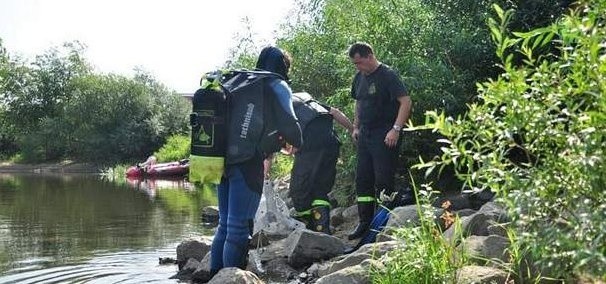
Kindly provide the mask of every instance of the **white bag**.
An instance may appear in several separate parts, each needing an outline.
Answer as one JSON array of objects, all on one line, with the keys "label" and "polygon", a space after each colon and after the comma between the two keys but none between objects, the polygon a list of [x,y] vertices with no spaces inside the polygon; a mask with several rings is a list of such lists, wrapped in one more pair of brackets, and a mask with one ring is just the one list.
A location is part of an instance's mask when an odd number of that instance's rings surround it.
[{"label": "white bag", "polygon": [[288,236],[294,229],[303,228],[306,226],[301,222],[296,220],[289,216],[289,211],[285,203],[274,190],[273,182],[269,180],[264,180],[263,192],[258,209],[255,216],[253,234],[254,235],[263,230],[266,235],[281,236]]}]

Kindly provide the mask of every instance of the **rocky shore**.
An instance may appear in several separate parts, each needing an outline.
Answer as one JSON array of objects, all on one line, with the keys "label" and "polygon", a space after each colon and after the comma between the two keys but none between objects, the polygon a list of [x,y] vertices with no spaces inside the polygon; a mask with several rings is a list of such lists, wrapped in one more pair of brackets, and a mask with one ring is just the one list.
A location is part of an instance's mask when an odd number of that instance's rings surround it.
[{"label": "rocky shore", "polygon": [[[415,204],[394,208],[386,228],[378,237],[376,243],[368,244],[349,254],[343,252],[357,244],[357,240],[347,241],[346,235],[357,223],[357,206],[334,208],[331,212],[331,223],[332,235],[314,232],[306,229],[298,229],[270,235],[261,231],[254,236],[251,244],[246,271],[236,268],[223,269],[207,283],[286,283],[290,284],[313,283],[371,283],[370,270],[380,273],[386,269],[384,265],[391,257],[388,252],[405,249],[416,244],[407,244],[390,236],[394,229],[406,226],[418,226],[421,221]],[[503,224],[508,221],[504,209],[494,203],[485,200],[480,204],[468,196],[460,195],[455,197],[443,198],[436,202],[441,203],[447,199],[450,203],[449,210],[435,206],[435,223],[443,229],[443,236],[448,240],[453,240],[455,234],[453,226],[449,228],[442,217],[446,212],[460,217],[462,221],[461,231],[464,238],[461,242],[452,241],[452,245],[470,255],[473,260],[473,265],[460,268],[456,275],[456,283],[509,283],[508,273],[500,268],[510,259],[507,250],[509,242]],[[175,262],[180,270],[173,278],[194,283],[203,283],[208,282],[211,238],[184,240],[177,248]],[[286,185],[278,186],[278,194],[285,196]],[[216,214],[216,208],[205,208],[205,214],[210,215]],[[205,218],[212,219],[213,215]]]}]

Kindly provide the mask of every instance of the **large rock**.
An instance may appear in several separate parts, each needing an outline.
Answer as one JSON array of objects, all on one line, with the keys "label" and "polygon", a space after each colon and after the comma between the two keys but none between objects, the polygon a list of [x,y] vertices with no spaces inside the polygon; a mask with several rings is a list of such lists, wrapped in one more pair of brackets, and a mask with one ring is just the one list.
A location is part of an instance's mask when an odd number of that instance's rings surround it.
[{"label": "large rock", "polygon": [[292,279],[296,277],[299,273],[298,271],[288,265],[286,258],[276,258],[278,259],[273,259],[263,265],[264,269],[262,276],[266,279],[270,279],[278,281],[282,281],[285,279]]},{"label": "large rock", "polygon": [[270,242],[268,246],[260,248],[255,250],[261,262],[264,263],[268,262],[274,259],[283,258],[287,258],[287,255],[285,251],[287,238],[286,239],[280,240]]},{"label": "large rock", "polygon": [[347,220],[354,219],[357,221],[358,217],[358,214],[357,205],[352,205],[352,206],[345,208],[341,211],[341,214],[343,218]]},{"label": "large rock", "polygon": [[210,259],[211,255],[209,251],[206,255],[199,263],[196,268],[196,269],[192,274],[192,279],[194,280],[199,279],[203,279],[207,278],[210,273]]},{"label": "large rock", "polygon": [[210,250],[210,241],[207,240],[202,242],[195,240],[186,240],[179,244],[176,249],[177,253],[177,263],[180,271],[182,268],[190,258],[196,259],[197,261],[201,261],[204,257]]},{"label": "large rock", "polygon": [[465,266],[457,271],[457,277],[456,284],[482,284],[503,283],[507,283],[507,272],[501,270],[496,268],[479,266]]},{"label": "large rock", "polygon": [[[492,202],[488,202],[474,214],[461,218],[461,228],[462,230],[461,235],[465,237],[473,235],[482,236],[488,236],[491,232],[488,228],[494,228],[494,226],[500,224],[509,220],[504,209],[500,206]],[[455,231],[456,226],[452,226],[444,232],[444,235],[447,239],[452,240],[459,233]]]},{"label": "large rock", "polygon": [[207,206],[202,208],[201,218],[202,222],[213,225],[217,225],[219,221],[219,211],[218,206]]},{"label": "large rock", "polygon": [[370,284],[371,282],[368,269],[359,265],[355,265],[357,266],[348,267],[340,270],[336,272],[325,276],[318,279],[315,283],[318,284]]},{"label": "large rock", "polygon": [[230,268],[225,268],[220,270],[207,284],[264,284],[264,282],[257,277],[254,273],[237,268],[233,267],[228,267]]},{"label": "large rock", "polygon": [[175,275],[171,276],[170,279],[188,280],[192,280],[194,272],[198,269],[200,265],[199,261],[193,258],[191,258],[186,262],[184,264]]},{"label": "large rock", "polygon": [[290,234],[285,243],[286,244],[285,251],[288,257],[288,262],[292,267],[297,268],[303,267],[319,261],[329,259],[343,254],[346,246],[343,241],[333,236],[311,231],[306,229],[298,229]]},{"label": "large rock", "polygon": [[[388,222],[386,226],[388,228],[387,233],[393,229],[401,227],[415,227],[421,225],[421,218],[419,215],[418,209],[416,205],[407,205],[409,206],[398,207],[393,209],[390,213],[390,217]],[[447,226],[443,217],[446,211],[441,208],[434,208],[433,215],[434,216],[430,216],[434,222],[441,230],[445,230]]]},{"label": "large rock", "polygon": [[414,227],[420,225],[420,219],[416,205],[408,205],[410,206],[398,207],[393,209],[390,213],[390,217],[387,223],[386,227],[404,227],[402,226],[410,227]]},{"label": "large rock", "polygon": [[331,226],[336,227],[342,224],[346,221],[342,213],[347,208],[339,207],[332,210],[331,211],[330,216]]},{"label": "large rock", "polygon": [[482,265],[489,263],[496,264],[508,262],[511,257],[507,251],[510,243],[508,239],[500,236],[471,236],[466,238],[459,248],[465,251],[466,254],[470,256],[475,263]]},{"label": "large rock", "polygon": [[361,262],[360,264],[344,268],[320,278],[314,283],[319,284],[362,284],[371,283],[370,274],[370,270],[379,271],[383,273],[385,269],[381,261],[372,259],[368,259]]},{"label": "large rock", "polygon": [[478,213],[482,213],[492,217],[490,218],[498,223],[502,223],[511,221],[509,217],[507,215],[506,209],[502,206],[494,202],[486,202],[478,211]]},{"label": "large rock", "polygon": [[308,271],[310,273],[322,277],[348,267],[354,266],[367,260],[380,258],[388,252],[398,249],[405,249],[403,243],[395,241],[387,241],[389,242],[374,243],[366,244],[356,251],[350,254],[337,257],[328,262],[312,266]]}]

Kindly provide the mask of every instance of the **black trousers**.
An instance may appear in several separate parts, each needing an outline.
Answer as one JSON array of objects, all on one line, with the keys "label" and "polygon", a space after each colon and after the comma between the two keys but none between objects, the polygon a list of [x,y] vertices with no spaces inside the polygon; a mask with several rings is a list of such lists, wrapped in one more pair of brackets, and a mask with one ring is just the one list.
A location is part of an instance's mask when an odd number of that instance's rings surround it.
[{"label": "black trousers", "polygon": [[312,208],[312,203],[316,200],[322,200],[328,202],[328,193],[331,191],[335,181],[336,171],[336,165],[339,154],[340,147],[338,142],[326,144],[323,148],[319,149],[302,151],[295,154],[295,158],[291,174],[291,179],[289,191],[294,207],[297,212],[303,212]]},{"label": "black trousers", "polygon": [[393,192],[394,188],[394,179],[398,158],[399,150],[401,143],[401,136],[396,146],[391,148],[387,147],[384,141],[387,133],[392,129],[391,125],[381,127],[371,128],[362,127],[358,136],[357,151],[356,182],[356,190],[358,197],[378,197],[378,195],[383,189],[387,193]]}]

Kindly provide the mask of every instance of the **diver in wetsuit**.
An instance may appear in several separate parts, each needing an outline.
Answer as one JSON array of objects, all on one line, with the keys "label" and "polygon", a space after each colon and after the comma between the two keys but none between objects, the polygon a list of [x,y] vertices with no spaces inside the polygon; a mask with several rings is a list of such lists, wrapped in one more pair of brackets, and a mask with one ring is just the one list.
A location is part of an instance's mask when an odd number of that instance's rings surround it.
[{"label": "diver in wetsuit", "polygon": [[[279,138],[295,147],[300,147],[302,143],[302,134],[293,109],[291,97],[292,93],[286,81],[290,63],[290,57],[278,48],[269,46],[263,49],[259,56],[256,66],[257,69],[271,72],[278,75],[264,78],[261,85],[262,91],[257,93],[252,91],[245,94],[233,94],[229,106],[229,121],[227,145],[226,166],[225,172],[218,187],[219,213],[219,224],[211,248],[211,277],[224,267],[238,267],[245,270],[252,222],[260,202],[264,177],[263,172],[263,160],[273,151],[280,150],[271,147],[272,141],[264,141]],[[257,141],[248,137],[259,132],[263,132],[261,140]],[[260,100],[258,96],[262,96],[262,103],[254,104]],[[258,76],[251,72],[251,77]]]}]

